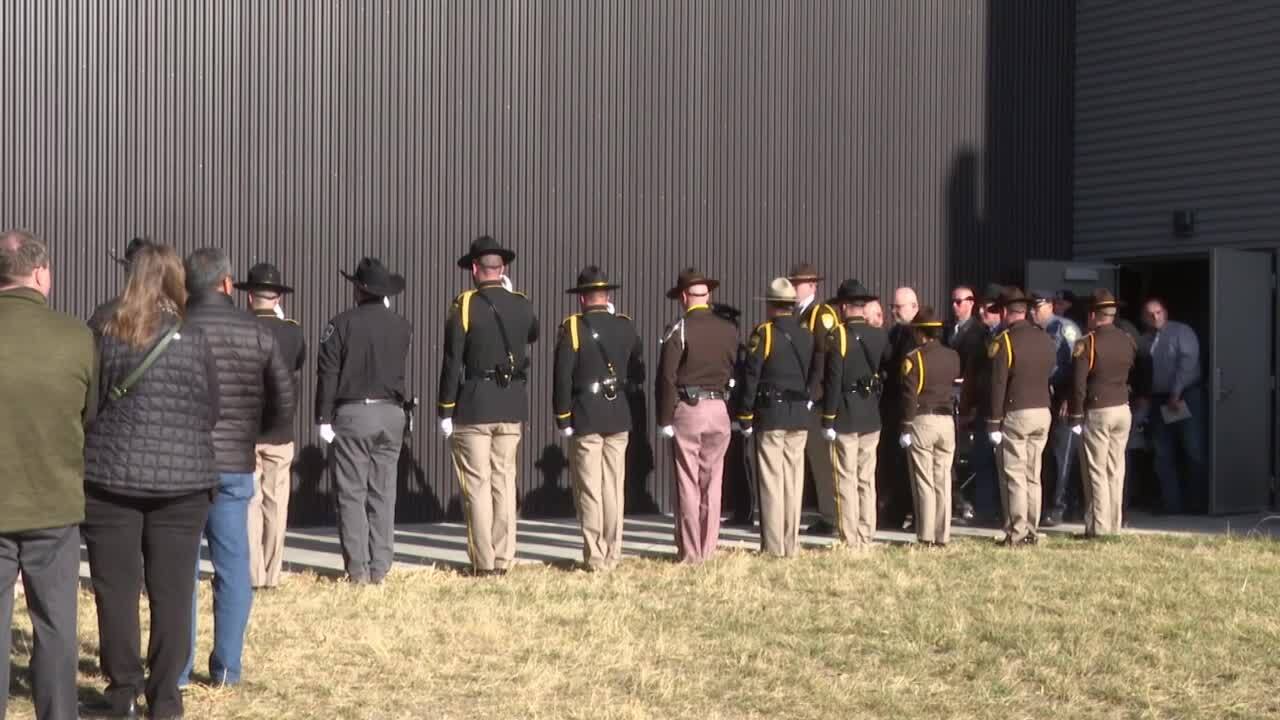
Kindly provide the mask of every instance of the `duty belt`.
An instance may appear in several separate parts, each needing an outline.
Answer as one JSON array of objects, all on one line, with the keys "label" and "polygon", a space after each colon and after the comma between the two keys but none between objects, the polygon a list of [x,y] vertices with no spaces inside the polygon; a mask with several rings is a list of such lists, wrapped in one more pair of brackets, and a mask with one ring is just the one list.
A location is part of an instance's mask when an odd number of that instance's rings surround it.
[{"label": "duty belt", "polygon": [[628,392],[636,389],[633,383],[627,382],[621,382],[616,378],[607,378],[602,380],[594,381],[587,385],[574,387],[572,392],[574,396],[587,395],[600,395],[611,401],[617,398],[619,392]]},{"label": "duty belt", "polygon": [[790,389],[778,389],[770,387],[762,387],[757,394],[757,403],[761,400],[768,402],[770,401],[779,403],[784,402],[808,402],[812,399],[807,392]]},{"label": "duty belt", "polygon": [[952,416],[954,413],[954,408],[951,406],[935,406],[931,407],[920,407],[917,414]]},{"label": "duty belt", "polygon": [[[468,368],[465,371],[465,379],[469,381],[471,380],[484,381],[495,381],[499,376],[498,371],[494,369],[486,370],[475,370]],[[510,374],[512,380],[527,381],[527,374],[524,370],[515,371]]]},{"label": "duty belt", "polygon": [[691,405],[695,405],[702,400],[726,400],[726,393],[721,390],[710,390],[694,386],[682,386],[678,389],[680,399]]},{"label": "duty belt", "polygon": [[402,405],[401,401],[389,398],[365,398],[363,399],[344,399],[335,401],[335,406],[338,407],[353,405]]}]

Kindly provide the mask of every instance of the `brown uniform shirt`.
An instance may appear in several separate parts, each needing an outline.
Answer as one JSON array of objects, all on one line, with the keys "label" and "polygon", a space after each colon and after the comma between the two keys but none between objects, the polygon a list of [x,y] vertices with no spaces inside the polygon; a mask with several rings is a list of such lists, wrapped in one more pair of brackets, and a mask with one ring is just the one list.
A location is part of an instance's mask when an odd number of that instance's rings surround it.
[{"label": "brown uniform shirt", "polygon": [[1069,412],[1074,421],[1082,419],[1086,410],[1114,407],[1127,404],[1129,400],[1128,378],[1136,357],[1136,344],[1132,337],[1113,324],[1106,324],[1087,334],[1076,343],[1073,352],[1073,380]]},{"label": "brown uniform shirt", "polygon": [[810,394],[816,403],[820,403],[823,396],[826,354],[828,349],[828,339],[831,332],[841,324],[840,318],[833,307],[820,301],[816,297],[797,317],[799,322],[813,337],[812,359],[809,365],[809,375],[807,382]]},{"label": "brown uniform shirt", "polygon": [[1049,380],[1056,363],[1056,346],[1054,340],[1041,329],[1026,320],[1019,320],[995,338],[988,347],[988,355],[991,362],[991,396],[989,429],[998,430],[1008,412],[1050,407]]},{"label": "brown uniform shirt", "polygon": [[688,310],[683,318],[667,334],[662,344],[657,376],[656,399],[658,425],[671,425],[679,396],[679,387],[690,386],[709,391],[726,391],[732,373],[739,342],[737,329],[732,323],[717,316],[705,305],[698,305]]},{"label": "brown uniform shirt", "polygon": [[951,415],[953,411],[953,382],[960,374],[960,360],[958,354],[938,341],[929,341],[908,354],[901,364],[900,403],[903,422],[910,422],[918,415],[932,414]]}]

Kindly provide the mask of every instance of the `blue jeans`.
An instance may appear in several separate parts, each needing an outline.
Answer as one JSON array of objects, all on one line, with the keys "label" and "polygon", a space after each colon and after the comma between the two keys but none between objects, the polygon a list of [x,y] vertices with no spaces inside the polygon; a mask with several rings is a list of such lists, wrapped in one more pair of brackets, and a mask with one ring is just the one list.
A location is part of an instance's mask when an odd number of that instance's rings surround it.
[{"label": "blue jeans", "polygon": [[1080,448],[1079,438],[1071,430],[1071,424],[1067,418],[1054,417],[1050,432],[1049,447],[1054,460],[1053,464],[1055,479],[1053,502],[1046,515],[1050,512],[1061,516],[1078,507],[1081,500],[1077,482],[1073,482],[1073,471]]},{"label": "blue jeans", "polygon": [[[231,685],[241,681],[241,659],[253,596],[250,580],[250,560],[247,523],[249,503],[254,494],[255,476],[251,473],[221,474],[204,530],[214,571],[213,582],[214,646],[209,658],[209,673],[214,682]],[[179,680],[179,687],[187,686],[194,668],[198,612],[195,593],[192,602],[192,649],[186,666]],[[198,579],[199,565],[198,558],[195,570]]]},{"label": "blue jeans", "polygon": [[[1173,424],[1165,424],[1159,406],[1167,402],[1167,396],[1152,397],[1149,425],[1154,453],[1155,472],[1159,481],[1163,512],[1180,513],[1186,509],[1189,500],[1193,511],[1207,511],[1207,488],[1205,470],[1204,439],[1204,401],[1202,389],[1198,387],[1184,392],[1183,399],[1192,417]],[[1179,460],[1185,458],[1186,474],[1185,479],[1179,474]]]}]

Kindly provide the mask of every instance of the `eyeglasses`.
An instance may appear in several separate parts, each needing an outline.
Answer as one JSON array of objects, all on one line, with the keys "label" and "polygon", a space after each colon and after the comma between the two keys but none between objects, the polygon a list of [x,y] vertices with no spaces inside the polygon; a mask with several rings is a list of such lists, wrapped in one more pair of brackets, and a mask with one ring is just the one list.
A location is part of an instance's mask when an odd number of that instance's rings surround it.
[{"label": "eyeglasses", "polygon": [[966,296],[968,297],[956,298],[951,299],[952,304],[957,305],[962,304],[966,302],[972,302],[975,298],[972,296]]}]

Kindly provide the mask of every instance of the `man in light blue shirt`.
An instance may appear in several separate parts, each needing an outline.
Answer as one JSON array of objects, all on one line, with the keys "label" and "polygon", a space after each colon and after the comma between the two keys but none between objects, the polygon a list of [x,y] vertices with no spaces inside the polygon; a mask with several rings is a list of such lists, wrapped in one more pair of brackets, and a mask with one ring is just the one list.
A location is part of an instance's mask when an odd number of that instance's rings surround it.
[{"label": "man in light blue shirt", "polygon": [[[1159,298],[1146,301],[1143,310],[1143,320],[1146,330],[1139,344],[1139,353],[1150,370],[1149,427],[1154,452],[1155,470],[1160,484],[1163,513],[1174,514],[1183,512],[1189,502],[1195,511],[1207,510],[1203,423],[1205,408],[1202,387],[1199,343],[1195,331],[1185,324],[1170,320],[1166,305]],[[1186,410],[1191,417],[1173,422],[1165,422],[1164,413],[1181,413]],[[1180,477],[1178,459],[1185,459],[1186,477]]]},{"label": "man in light blue shirt", "polygon": [[1047,452],[1053,462],[1045,464],[1053,469],[1054,485],[1051,503],[1046,503],[1045,516],[1040,523],[1046,527],[1053,527],[1062,523],[1069,508],[1074,511],[1081,505],[1078,473],[1072,478],[1080,443],[1072,431],[1066,416],[1067,404],[1072,378],[1072,355],[1076,342],[1083,336],[1079,326],[1073,321],[1056,313],[1059,303],[1056,298],[1066,293],[1055,294],[1042,290],[1033,290],[1032,320],[1056,342],[1056,362],[1050,380],[1052,422]]}]

